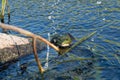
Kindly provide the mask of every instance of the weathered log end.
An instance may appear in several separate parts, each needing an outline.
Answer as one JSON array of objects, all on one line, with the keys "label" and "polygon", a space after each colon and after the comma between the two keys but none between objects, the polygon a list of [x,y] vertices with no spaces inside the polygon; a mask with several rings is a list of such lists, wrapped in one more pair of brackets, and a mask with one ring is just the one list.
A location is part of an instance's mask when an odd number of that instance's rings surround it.
[{"label": "weathered log end", "polygon": [[[29,54],[32,53],[33,53],[32,39],[28,38],[20,37],[13,35],[8,34],[0,33],[0,63],[4,63],[18,58]],[[46,45],[42,42],[38,40],[37,41],[37,50],[39,51],[46,48]]]}]

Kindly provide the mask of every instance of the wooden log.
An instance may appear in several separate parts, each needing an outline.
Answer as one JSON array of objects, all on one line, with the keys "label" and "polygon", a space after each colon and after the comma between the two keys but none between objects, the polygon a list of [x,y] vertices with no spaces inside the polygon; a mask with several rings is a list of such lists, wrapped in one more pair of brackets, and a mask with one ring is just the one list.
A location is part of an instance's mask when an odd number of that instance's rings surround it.
[{"label": "wooden log", "polygon": [[[13,35],[8,34],[0,33],[0,63],[4,63],[18,58],[22,56],[29,55],[27,54],[33,53],[32,39],[30,38],[26,38]],[[46,44],[45,44],[42,42],[38,40],[37,41],[37,51],[39,51],[46,48]]]},{"label": "wooden log", "polygon": [[0,22],[0,27],[6,30],[12,30],[20,33],[30,37],[33,39],[33,47],[34,45],[33,50],[34,54],[36,62],[37,62],[39,70],[41,74],[45,71],[42,67],[41,63],[38,57],[36,46],[37,43],[36,42],[37,39],[45,43],[56,50],[57,51],[59,52],[59,48],[44,38],[38,35],[33,34],[33,33],[28,31],[21,28],[19,28],[15,26],[5,24],[1,23]]},{"label": "wooden log", "polygon": [[0,27],[6,30],[12,30],[20,33],[21,34],[26,35],[24,36],[28,36],[35,39],[35,38],[38,39],[47,44],[51,47],[55,49],[55,50],[59,52],[59,48],[44,38],[39,35],[36,35],[31,32],[28,31],[21,28],[19,28],[15,26],[5,24],[1,23],[0,22]]}]

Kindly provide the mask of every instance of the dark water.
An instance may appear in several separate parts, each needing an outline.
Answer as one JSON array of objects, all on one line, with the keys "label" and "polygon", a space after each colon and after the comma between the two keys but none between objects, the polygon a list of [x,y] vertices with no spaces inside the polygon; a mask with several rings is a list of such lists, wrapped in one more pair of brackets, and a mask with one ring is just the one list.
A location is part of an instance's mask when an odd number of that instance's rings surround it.
[{"label": "dark water", "polygon": [[[11,20],[10,24],[13,25],[18,26],[25,29],[30,31],[36,34],[38,34],[46,38],[48,33],[52,34],[56,32],[59,33],[71,33],[74,37],[79,38],[80,38],[94,31],[98,32],[92,37],[75,48],[75,49],[68,53],[68,55],[62,57],[58,57],[56,52],[52,49],[50,49],[50,54],[49,69],[44,75],[45,80],[120,80],[120,26],[120,1],[118,0],[11,0],[9,1],[11,12]],[[1,72],[0,73],[0,79],[3,80],[41,80],[41,76],[39,73],[36,62],[34,61],[34,57],[35,56],[31,55],[21,59],[17,63],[13,64],[7,69]],[[27,63],[28,65],[26,72],[24,74],[20,74],[21,72],[19,66],[19,65],[23,63]],[[47,50],[46,50],[39,52],[39,57],[42,61],[44,66]],[[93,59],[83,60],[77,60],[73,61],[74,59],[81,58],[87,59],[87,57],[91,58]],[[7,23],[7,20],[4,21]]]}]

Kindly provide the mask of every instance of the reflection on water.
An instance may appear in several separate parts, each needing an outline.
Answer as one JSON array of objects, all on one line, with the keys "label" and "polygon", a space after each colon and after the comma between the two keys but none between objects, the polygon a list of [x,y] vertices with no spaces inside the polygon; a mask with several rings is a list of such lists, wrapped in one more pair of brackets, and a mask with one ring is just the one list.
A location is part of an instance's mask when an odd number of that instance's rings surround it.
[{"label": "reflection on water", "polygon": [[[101,80],[105,79],[106,80],[119,80],[120,72],[119,67],[120,69],[120,26],[120,1],[118,0],[12,0],[10,1],[11,13],[11,20],[10,24],[14,25],[19,26],[32,32],[36,34],[38,34],[46,38],[47,38],[47,33],[48,33],[52,34],[56,32],[59,33],[71,33],[74,37],[79,38],[80,38],[86,34],[94,31],[98,32],[90,39],[84,42],[80,45],[86,49],[91,50],[95,57],[95,61],[93,62],[94,64],[92,70],[94,71],[89,71],[89,72],[94,78],[89,77],[86,79],[91,80],[96,79]],[[28,66],[27,71],[23,75],[19,74],[20,71],[18,67],[17,68],[17,63],[10,66],[7,70],[0,72],[0,79],[14,79],[12,80],[17,79],[19,80],[24,79],[40,79],[40,77],[38,69],[36,64],[34,60],[34,56],[30,54],[30,56],[24,58],[20,60],[21,65],[23,63],[31,62]],[[84,73],[84,78],[82,74],[80,75],[82,76],[78,76],[76,71],[80,72],[82,70],[77,68],[80,66],[81,68],[81,65],[77,65],[74,63],[76,63],[82,64],[78,61],[77,63],[76,61],[73,63],[77,66],[78,67],[73,70],[70,69],[72,63],[71,62],[68,66],[68,63],[59,65],[57,67],[53,66],[54,68],[44,75],[47,75],[47,77],[49,72],[53,77],[51,79],[55,78],[56,80],[65,79],[72,80],[73,78],[76,80],[82,79],[84,80],[86,75]],[[44,65],[46,56],[46,51],[42,51],[39,55]],[[50,49],[50,59],[56,58],[57,54],[54,50]],[[57,60],[66,60],[70,57],[72,59],[68,54],[66,58],[62,58]],[[52,73],[56,74],[54,73],[56,72],[61,75],[53,76]],[[66,71],[62,70],[67,68],[71,70],[70,71]],[[81,51],[78,46],[77,51],[79,52]],[[55,63],[51,63],[50,65],[49,63],[49,67],[53,65]],[[70,76],[77,75],[74,77],[70,77],[67,75],[72,75]],[[58,70],[58,72],[56,71],[54,70]],[[83,65],[86,67],[88,66]],[[84,53],[86,53],[85,50]]]}]

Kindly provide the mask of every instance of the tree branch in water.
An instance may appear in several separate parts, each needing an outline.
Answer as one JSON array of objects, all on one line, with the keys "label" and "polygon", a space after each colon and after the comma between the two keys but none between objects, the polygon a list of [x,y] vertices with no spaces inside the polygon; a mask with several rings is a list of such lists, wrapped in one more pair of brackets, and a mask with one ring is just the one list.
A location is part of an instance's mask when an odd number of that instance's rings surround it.
[{"label": "tree branch in water", "polygon": [[40,73],[42,73],[46,70],[44,70],[38,57],[36,46],[36,39],[38,39],[45,43],[56,50],[57,51],[59,52],[59,48],[57,47],[53,44],[44,38],[38,35],[33,34],[33,33],[23,29],[19,28],[15,26],[5,24],[1,23],[0,22],[0,27],[7,30],[12,30],[20,33],[21,34],[22,34],[29,37],[33,38],[33,49],[35,58],[38,65],[38,67],[40,71]]}]

